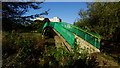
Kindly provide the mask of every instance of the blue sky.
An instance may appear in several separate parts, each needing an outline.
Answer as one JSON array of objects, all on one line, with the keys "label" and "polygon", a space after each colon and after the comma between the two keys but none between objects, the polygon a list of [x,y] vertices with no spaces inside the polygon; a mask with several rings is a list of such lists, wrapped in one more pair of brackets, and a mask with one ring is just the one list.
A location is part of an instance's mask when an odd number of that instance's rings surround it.
[{"label": "blue sky", "polygon": [[45,2],[40,5],[42,8],[37,10],[29,9],[29,13],[28,11],[25,15],[29,15],[36,14],[43,12],[49,9],[51,10],[47,13],[50,13],[47,15],[43,15],[43,17],[47,18],[58,17],[63,20],[62,21],[62,22],[66,22],[72,24],[74,23],[72,22],[74,22],[79,18],[81,17],[78,15],[79,10],[82,9],[87,10],[87,6],[85,2]]}]

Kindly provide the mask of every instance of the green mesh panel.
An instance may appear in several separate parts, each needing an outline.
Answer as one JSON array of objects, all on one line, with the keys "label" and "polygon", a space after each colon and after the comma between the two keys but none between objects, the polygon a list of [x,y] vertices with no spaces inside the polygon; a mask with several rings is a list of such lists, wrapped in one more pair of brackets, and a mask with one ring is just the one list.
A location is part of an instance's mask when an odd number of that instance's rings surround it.
[{"label": "green mesh panel", "polygon": [[87,31],[87,30],[77,27],[73,25],[61,22],[48,22],[50,23],[46,22],[43,27],[43,28],[47,26],[49,26],[53,27],[56,31],[60,33],[61,37],[62,35],[66,41],[67,42],[70,44],[71,48],[74,48],[75,37],[74,34],[75,34],[83,39],[91,44],[97,48],[100,48],[100,36],[95,33]]},{"label": "green mesh panel", "polygon": [[46,22],[43,28],[47,26],[51,26],[53,28],[58,32],[59,32],[62,37],[66,40],[66,43],[67,41],[69,45],[70,43],[71,48],[74,48],[74,44],[75,38],[74,34],[64,28],[63,27],[60,23],[52,22],[48,22],[50,23]]}]

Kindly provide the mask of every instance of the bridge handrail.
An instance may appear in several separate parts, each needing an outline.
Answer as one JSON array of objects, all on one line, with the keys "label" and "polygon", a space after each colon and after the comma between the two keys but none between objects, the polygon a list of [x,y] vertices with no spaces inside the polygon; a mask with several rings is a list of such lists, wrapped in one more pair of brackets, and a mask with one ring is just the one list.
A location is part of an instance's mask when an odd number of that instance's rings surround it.
[{"label": "bridge handrail", "polygon": [[[74,44],[75,38],[74,34],[73,34],[68,30],[67,30],[62,26],[58,23],[54,22],[46,22],[43,27],[43,29],[47,26],[51,26],[53,28],[58,32],[60,33],[60,34],[66,41],[67,42],[70,44],[71,48],[74,48]],[[59,28],[58,29],[58,27],[59,27]],[[69,40],[69,38],[70,38],[70,39]]]},{"label": "bridge handrail", "polygon": [[73,26],[75,25],[68,24],[64,22],[55,22],[57,23],[66,24],[64,25],[69,25],[74,28],[86,33],[96,38],[100,39],[100,36],[98,34],[94,34],[94,35],[88,31],[79,27]]},{"label": "bridge handrail", "polygon": [[[85,40],[93,45],[98,48],[100,48],[100,36],[98,34],[92,33],[84,29],[78,27],[71,24],[68,24],[64,22],[46,22],[43,28],[44,30],[44,27],[49,26],[50,26],[57,30],[65,39],[71,46],[72,48],[75,41],[74,39],[76,38],[73,36],[73,33],[76,35],[77,35]],[[70,37],[71,39],[72,40],[69,39]],[[71,31],[72,33],[70,33]],[[67,34],[64,34],[65,33]]]}]

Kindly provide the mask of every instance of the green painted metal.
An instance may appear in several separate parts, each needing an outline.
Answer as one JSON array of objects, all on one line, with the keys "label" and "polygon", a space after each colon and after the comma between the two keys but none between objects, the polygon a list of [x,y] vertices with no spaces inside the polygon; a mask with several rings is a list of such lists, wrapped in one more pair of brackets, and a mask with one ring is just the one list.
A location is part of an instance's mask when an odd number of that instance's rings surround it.
[{"label": "green painted metal", "polygon": [[89,31],[78,27],[73,25],[62,22],[46,22],[43,27],[43,30],[46,26],[50,26],[51,27],[60,33],[61,37],[62,35],[66,41],[70,44],[71,48],[74,48],[75,39],[75,35],[73,34],[75,34],[83,39],[91,44],[97,48],[100,48],[100,36],[98,34],[91,32],[89,32]]},{"label": "green painted metal", "polygon": [[66,41],[67,42],[70,44],[71,48],[74,48],[74,44],[75,38],[74,34],[64,28],[60,23],[54,22],[46,22],[44,26],[43,25],[43,29],[47,26],[49,26],[53,28],[58,32],[59,32],[59,33]]}]

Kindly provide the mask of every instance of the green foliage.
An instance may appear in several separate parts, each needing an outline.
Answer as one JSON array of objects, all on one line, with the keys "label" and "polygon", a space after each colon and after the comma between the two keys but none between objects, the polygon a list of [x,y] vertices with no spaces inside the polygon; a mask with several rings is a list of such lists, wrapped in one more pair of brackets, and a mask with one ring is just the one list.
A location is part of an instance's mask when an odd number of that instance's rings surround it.
[{"label": "green foliage", "polygon": [[[4,27],[2,27],[3,29],[1,30],[11,32],[12,30],[16,30],[14,31],[21,33],[26,32],[37,31],[41,33],[42,31],[42,27],[43,29],[44,22],[42,21],[36,20],[38,21],[25,20],[21,21],[17,20],[18,21],[15,21],[20,23],[15,23],[11,21],[8,19],[3,18],[3,22],[2,26]],[[8,23],[8,21],[9,21],[9,22]],[[8,28],[8,26],[9,26],[9,27]]]},{"label": "green foliage", "polygon": [[54,40],[52,39],[47,39],[47,44],[46,42],[42,48],[41,46],[44,41],[40,41],[43,39],[39,39],[39,43],[37,44],[36,44],[37,42],[32,38],[41,36],[40,34],[36,33],[35,32],[34,37],[31,37],[32,33],[31,34],[29,33],[25,33],[19,34],[21,33],[15,33],[13,30],[12,33],[3,32],[3,48],[2,46],[3,50],[3,67],[19,67],[23,68],[28,67],[50,67],[54,68],[57,67],[59,68],[64,67],[71,68],[69,67],[73,68],[82,66],[83,67],[96,67],[97,65],[96,61],[95,63],[95,58],[86,57],[87,53],[86,52],[82,53],[79,53],[79,47],[78,49],[76,45],[75,49],[71,52],[67,51],[65,48],[61,47],[56,47],[57,45],[55,47],[54,42]]},{"label": "green foliage", "polygon": [[3,25],[2,23],[2,28],[5,32],[6,31],[12,32],[10,31],[15,30],[19,32],[26,32],[24,31],[29,32],[30,32],[31,29],[33,29],[33,25],[32,27],[31,25],[26,27],[26,25],[27,25],[32,22],[30,19],[33,19],[42,15],[48,15],[48,12],[49,10],[42,12],[41,13],[29,16],[21,16],[24,14],[30,10],[28,9],[35,9],[33,10],[37,9],[40,9],[40,7],[41,9],[40,4],[44,2],[35,3],[31,2],[3,2],[2,5],[2,11],[3,9],[2,16],[3,19],[2,20]]},{"label": "green foliage", "polygon": [[97,63],[95,58],[93,57],[87,57],[87,53],[86,52],[82,53],[79,53],[79,47],[78,49],[77,44],[74,50],[72,51],[74,52],[70,52],[65,49],[66,48],[61,47],[57,47],[52,45],[53,46],[47,45],[45,47],[45,51],[43,53],[43,58],[40,58],[40,60],[44,61],[40,63],[43,63],[42,67],[43,65],[43,67],[47,65],[47,66],[52,67],[56,67],[57,66],[59,68],[63,67],[72,68],[76,68],[77,66],[77,68],[82,66],[84,68],[89,68],[87,67],[93,68],[97,67],[98,63]]},{"label": "green foliage", "polygon": [[74,23],[74,25],[84,28],[88,30],[96,33],[100,35],[101,37],[101,51],[109,53],[115,52],[113,53],[119,53],[120,51],[120,50],[118,50],[120,47],[120,43],[119,45],[120,39],[119,41],[120,33],[120,9],[119,11],[120,7],[120,2],[106,2],[102,3],[96,2],[98,3],[87,3],[88,7],[88,9],[86,10],[81,10],[79,11],[79,15],[80,15],[82,19],[81,19],[77,22]]},{"label": "green foliage", "polygon": [[116,30],[118,30],[120,26],[119,19],[120,16],[119,15],[120,2],[116,3],[118,2],[114,3],[88,3],[88,7],[89,9],[85,11],[83,11],[83,10],[79,12],[79,14],[82,18],[81,20],[75,23],[75,25],[84,27],[85,28],[91,31],[93,31],[101,35],[102,36],[102,40],[103,39],[109,40],[114,37],[114,40],[117,40],[115,39],[118,35],[119,33],[120,32],[116,33]]},{"label": "green foliage", "polygon": [[31,51],[32,53],[33,49],[34,51],[33,46],[37,44],[31,39],[33,38],[28,38],[21,36],[20,36],[13,31],[12,32],[12,33],[3,32],[3,39],[2,43],[3,45],[2,49],[3,59],[3,67],[11,67],[9,66],[17,67],[15,66],[20,65],[21,68],[22,65],[25,66],[25,62],[28,62],[31,57],[31,53],[32,55]]},{"label": "green foliage", "polygon": [[[51,46],[48,46],[45,52],[44,52],[44,59],[46,59],[49,63],[53,63],[53,64],[49,64],[49,66],[54,66],[57,63],[57,66],[68,66],[72,60],[72,56],[70,56],[70,53],[64,50],[63,48],[56,48],[56,47],[53,47],[53,46],[51,47]],[[45,57],[48,57],[48,58],[45,58]],[[55,62],[57,62],[55,63]],[[49,59],[48,59],[49,58]],[[51,58],[52,58],[52,59]]]},{"label": "green foliage", "polygon": [[114,57],[116,62],[120,65],[120,57]]},{"label": "green foliage", "polygon": [[101,53],[101,56],[109,60],[114,60],[114,58],[113,58],[107,54],[103,53]]},{"label": "green foliage", "polygon": [[3,18],[12,18],[13,19],[18,18],[22,15],[28,11],[28,8],[36,9],[40,9],[41,7],[39,5],[44,2],[35,3],[31,2],[3,2],[2,5],[3,14]]},{"label": "green foliage", "polygon": [[32,26],[32,30],[34,30],[35,32],[35,30],[41,33],[42,33],[42,29],[44,24],[44,22],[39,20],[34,20],[36,21],[32,22],[30,26]]},{"label": "green foliage", "polygon": [[120,57],[118,56],[113,56],[109,54],[105,53],[100,53],[101,56],[109,60],[113,60],[115,62],[119,65],[120,65]]},{"label": "green foliage", "polygon": [[12,33],[3,32],[3,46],[4,44],[3,52],[5,48],[7,50],[6,48],[15,50],[24,46],[24,45],[29,46],[34,45],[32,40],[30,39],[25,38],[21,36],[20,36],[13,31],[12,32]]}]

